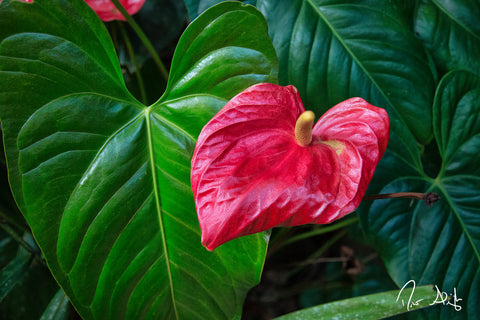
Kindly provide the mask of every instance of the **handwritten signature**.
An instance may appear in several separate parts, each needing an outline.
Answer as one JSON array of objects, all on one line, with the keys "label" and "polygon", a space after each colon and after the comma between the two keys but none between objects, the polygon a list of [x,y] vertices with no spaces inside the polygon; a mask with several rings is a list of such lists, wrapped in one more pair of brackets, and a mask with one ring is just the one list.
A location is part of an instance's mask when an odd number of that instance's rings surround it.
[{"label": "handwritten signature", "polygon": [[[446,292],[440,290],[436,284],[434,287],[437,293],[435,300],[428,305],[433,305],[437,304],[448,305],[454,307],[455,311],[459,311],[463,309],[462,308],[459,303],[462,299],[457,297],[456,288],[453,289],[453,293],[450,295]],[[415,290],[416,284],[414,280],[410,280],[402,287],[397,297],[397,303],[401,296],[403,291],[408,285],[413,284],[412,290],[406,305],[408,311],[413,307],[418,305],[422,301],[426,299],[422,299],[414,300],[413,297]],[[403,306],[405,306],[405,302],[403,298],[401,300]]]}]

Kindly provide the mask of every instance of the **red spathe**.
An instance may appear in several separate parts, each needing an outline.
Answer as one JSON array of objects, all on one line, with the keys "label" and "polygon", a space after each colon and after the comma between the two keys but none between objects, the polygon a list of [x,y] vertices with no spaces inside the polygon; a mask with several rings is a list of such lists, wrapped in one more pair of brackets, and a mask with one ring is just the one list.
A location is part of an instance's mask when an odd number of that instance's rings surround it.
[{"label": "red spathe", "polygon": [[264,231],[276,226],[292,226],[311,223],[321,224],[331,222],[355,210],[362,199],[378,162],[384,154],[389,139],[389,119],[385,110],[371,105],[361,98],[353,98],[338,104],[325,113],[314,126],[312,144],[300,147],[295,137],[295,125],[298,117],[305,111],[297,90],[292,86],[285,87],[264,83],[250,87],[230,100],[224,107],[203,129],[199,137],[192,161],[191,181],[202,235],[202,243],[209,251],[230,240],[246,235]]}]

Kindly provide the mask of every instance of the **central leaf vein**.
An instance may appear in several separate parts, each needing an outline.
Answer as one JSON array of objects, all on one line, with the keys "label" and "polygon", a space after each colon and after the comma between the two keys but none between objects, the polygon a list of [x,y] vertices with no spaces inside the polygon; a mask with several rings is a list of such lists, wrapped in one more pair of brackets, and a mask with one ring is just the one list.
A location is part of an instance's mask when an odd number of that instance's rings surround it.
[{"label": "central leaf vein", "polygon": [[173,279],[171,269],[171,262],[169,258],[165,228],[163,221],[161,206],[161,200],[159,187],[157,179],[156,170],[156,163],[154,153],[153,139],[152,135],[151,120],[151,108],[147,108],[145,111],[146,122],[147,126],[147,135],[150,160],[150,164],[152,175],[153,190],[155,197],[155,206],[157,211],[159,226],[162,237],[163,251],[164,249],[166,267],[169,281],[172,304],[176,319],[179,319],[177,308],[176,304],[175,295],[173,284]]}]

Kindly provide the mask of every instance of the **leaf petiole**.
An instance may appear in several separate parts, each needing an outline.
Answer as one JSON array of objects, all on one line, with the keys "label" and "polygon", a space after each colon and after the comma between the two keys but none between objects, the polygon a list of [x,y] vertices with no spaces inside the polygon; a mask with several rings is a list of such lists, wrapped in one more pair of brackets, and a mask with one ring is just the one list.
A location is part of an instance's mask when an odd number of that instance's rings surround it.
[{"label": "leaf petiole", "polygon": [[141,96],[141,100],[146,106],[148,102],[148,101],[145,89],[145,87],[143,79],[141,75],[141,72],[139,64],[137,62],[133,48],[131,42],[125,29],[123,24],[121,24],[120,29],[122,36],[124,40],[125,46],[130,57],[130,59],[135,68],[135,73],[137,80],[137,82]]},{"label": "leaf petiole", "polygon": [[144,45],[152,57],[160,72],[165,80],[168,81],[168,73],[165,67],[157,53],[154,47],[148,38],[139,26],[132,17],[122,5],[118,0],[111,0],[115,6],[120,12],[137,35]]},{"label": "leaf petiole", "polygon": [[426,193],[410,192],[399,192],[397,193],[379,194],[373,195],[369,195],[364,197],[363,200],[377,200],[381,199],[402,198],[408,198],[420,200],[424,201],[427,206],[430,206],[437,202],[440,198],[440,197],[437,193],[431,192]]},{"label": "leaf petiole", "polygon": [[33,256],[34,259],[41,263],[45,265],[46,264],[44,260],[42,259],[40,251],[35,248],[32,246],[26,241],[5,221],[0,221],[0,228],[4,230],[8,235],[22,247]]}]

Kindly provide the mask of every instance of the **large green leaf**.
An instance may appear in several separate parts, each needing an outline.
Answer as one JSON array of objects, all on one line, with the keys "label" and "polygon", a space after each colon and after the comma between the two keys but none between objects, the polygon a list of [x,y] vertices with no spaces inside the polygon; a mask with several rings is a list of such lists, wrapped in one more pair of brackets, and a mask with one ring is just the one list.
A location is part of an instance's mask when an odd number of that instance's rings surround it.
[{"label": "large green leaf", "polygon": [[[408,280],[414,280],[419,284],[433,283],[449,294],[456,292],[462,310],[457,312],[453,306],[444,306],[428,316],[437,319],[476,319],[480,311],[478,303],[480,299],[480,199],[480,172],[478,165],[480,158],[478,151],[480,147],[480,78],[466,71],[456,71],[446,75],[439,84],[434,102],[433,125],[439,152],[442,162],[437,176],[432,178],[425,174],[410,174],[397,164],[403,162],[392,156],[376,174],[390,176],[390,182],[383,180],[386,184],[381,191],[382,193],[415,191],[436,192],[441,196],[441,201],[428,208],[424,203],[410,200],[380,200],[361,211],[362,222],[367,233],[371,236],[393,279],[401,286]],[[435,161],[431,156],[427,161]]]},{"label": "large green leaf", "polygon": [[465,0],[421,0],[418,4],[414,20],[416,33],[430,50],[440,67],[444,71],[456,69],[465,69],[480,74],[480,61],[478,58],[480,55],[480,25],[479,21],[480,11],[480,3],[477,1]]},{"label": "large green leaf", "polygon": [[227,319],[239,317],[246,291],[258,282],[263,265],[267,239],[266,234],[259,234],[234,241],[210,253],[200,245],[200,233],[190,183],[190,161],[197,136],[205,122],[236,93],[257,82],[276,82],[277,59],[267,33],[265,20],[255,8],[231,1],[212,8],[190,25],[181,38],[176,50],[166,91],[159,101],[150,106],[142,105],[126,90],[112,43],[101,21],[82,0],[35,0],[32,4],[11,0],[2,0],[0,7],[0,109],[10,179],[14,193],[52,272],[84,319]]},{"label": "large green leaf", "polygon": [[[429,61],[421,44],[410,30],[409,21],[404,17],[403,10],[393,6],[391,1],[311,0],[258,0],[257,5],[269,22],[269,33],[276,49],[280,64],[279,84],[294,84],[299,90],[306,107],[315,111],[320,115],[335,104],[353,96],[360,96],[377,106],[386,108],[392,121],[392,128],[399,139],[398,150],[407,150],[412,159],[416,157],[414,148],[415,144],[412,134],[420,143],[426,143],[432,138],[431,109],[435,83]],[[406,125],[410,132],[403,132]]]}]

